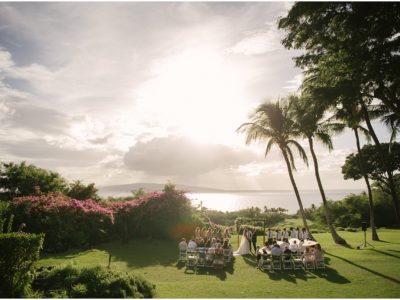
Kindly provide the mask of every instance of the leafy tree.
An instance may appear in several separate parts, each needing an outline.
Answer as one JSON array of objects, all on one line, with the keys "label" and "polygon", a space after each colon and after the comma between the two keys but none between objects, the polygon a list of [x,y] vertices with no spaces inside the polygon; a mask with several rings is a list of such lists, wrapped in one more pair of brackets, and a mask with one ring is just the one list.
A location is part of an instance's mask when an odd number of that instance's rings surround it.
[{"label": "leafy tree", "polygon": [[[279,27],[286,30],[287,34],[282,42],[286,48],[305,49],[305,53],[295,58],[296,64],[305,71],[307,88],[319,101],[328,101],[330,106],[345,105],[355,102],[359,104],[371,136],[382,159],[385,154],[379,140],[373,129],[367,106],[375,99],[379,99],[398,119],[400,115],[400,86],[399,82],[400,74],[400,34],[400,3],[394,3],[326,2],[296,3],[285,17],[279,21]],[[394,182],[389,166],[381,159],[387,174],[390,191],[393,199],[398,220],[400,220],[399,203]]]},{"label": "leafy tree", "polygon": [[39,168],[33,165],[28,165],[25,161],[18,164],[10,162],[10,163],[1,162],[0,165],[0,188],[1,192],[0,195],[1,199],[11,200],[15,197],[42,193],[46,194],[56,192],[63,192],[67,186],[66,180],[58,173]]},{"label": "leafy tree", "polygon": [[338,235],[332,223],[325,193],[320,176],[318,162],[314,148],[314,139],[320,141],[323,145],[327,146],[329,150],[333,149],[330,133],[334,131],[338,131],[343,129],[343,125],[339,124],[329,123],[324,121],[324,108],[320,106],[310,97],[303,95],[300,97],[294,95],[289,97],[289,101],[291,102],[290,109],[291,107],[290,114],[295,123],[295,125],[304,138],[306,138],[309,144],[314,164],[315,175],[323,203],[326,220],[333,239],[338,244],[346,244],[346,241]]},{"label": "leafy tree", "polygon": [[293,170],[296,170],[294,162],[294,158],[291,146],[296,148],[304,162],[308,164],[307,156],[304,150],[298,142],[294,138],[298,137],[298,132],[296,129],[295,124],[289,117],[289,103],[285,101],[278,101],[274,103],[268,102],[261,104],[251,116],[251,122],[244,123],[236,130],[239,132],[246,132],[246,144],[259,140],[263,141],[267,141],[265,156],[267,156],[273,145],[277,146],[282,154],[286,164],[291,182],[298,202],[301,216],[303,220],[304,227],[310,232],[304,213],[303,205],[300,196],[298,189],[293,176]]},{"label": "leafy tree", "polygon": [[72,183],[70,183],[67,189],[66,194],[68,196],[75,199],[80,200],[84,200],[88,199],[99,200],[100,198],[97,193],[98,189],[96,188],[94,183],[91,183],[87,185],[83,184],[80,180],[77,180]]},{"label": "leafy tree", "polygon": [[[342,171],[345,179],[349,179],[358,180],[365,174],[368,178],[376,182],[377,185],[386,193],[392,196],[392,201],[395,209],[395,213],[398,221],[398,213],[399,209],[398,204],[393,197],[392,190],[392,186],[390,182],[390,178],[397,178],[393,174],[396,172],[400,171],[400,143],[386,143],[381,145],[384,153],[382,158],[381,153],[376,145],[365,145],[358,154],[350,154],[346,159],[345,163],[342,167]],[[394,188],[396,192],[396,196],[398,197],[398,191],[396,191],[396,182],[394,179]],[[387,166],[391,166],[389,170],[387,170]],[[391,177],[387,175],[389,173]]]},{"label": "leafy tree", "polygon": [[[353,153],[346,157],[345,163],[342,167],[342,171],[345,179],[351,179],[356,180],[361,179],[364,173],[380,187],[383,191],[387,192],[390,190],[388,180],[386,169],[382,164],[382,159],[375,145],[364,145],[362,148],[360,153],[355,154]],[[400,171],[400,144],[396,142],[392,144],[386,143],[382,144],[385,154],[384,159],[386,160],[386,164],[391,166],[390,171],[392,173]],[[361,154],[362,164],[359,163]]]}]

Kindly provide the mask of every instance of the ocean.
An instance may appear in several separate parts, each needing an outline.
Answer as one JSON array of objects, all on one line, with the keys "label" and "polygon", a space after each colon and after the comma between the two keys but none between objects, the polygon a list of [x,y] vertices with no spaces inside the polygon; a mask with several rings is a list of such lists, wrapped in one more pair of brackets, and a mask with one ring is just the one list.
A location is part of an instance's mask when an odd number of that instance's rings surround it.
[{"label": "ocean", "polygon": [[[187,193],[188,199],[189,197],[194,205],[199,205],[201,201],[203,206],[204,207],[215,210],[224,211],[233,211],[250,207],[252,206],[262,208],[266,206],[269,208],[275,207],[273,208],[281,207],[287,209],[289,213],[295,213],[299,208],[297,200],[294,191],[288,190],[280,190],[278,191],[261,191],[220,193]],[[304,208],[309,208],[312,204],[319,206],[322,202],[320,192],[317,190],[305,190],[299,191]],[[327,198],[331,200],[340,200],[351,193],[358,194],[363,190],[359,189],[357,190],[326,190],[325,193]]]}]

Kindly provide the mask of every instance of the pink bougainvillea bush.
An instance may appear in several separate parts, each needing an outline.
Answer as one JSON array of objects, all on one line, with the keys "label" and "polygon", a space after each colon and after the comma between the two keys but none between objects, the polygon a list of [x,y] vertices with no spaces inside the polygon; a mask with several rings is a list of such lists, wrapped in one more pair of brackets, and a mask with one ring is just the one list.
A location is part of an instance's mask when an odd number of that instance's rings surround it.
[{"label": "pink bougainvillea bush", "polygon": [[188,232],[193,232],[195,224],[193,224],[192,215],[192,210],[189,199],[185,196],[184,192],[170,188],[160,192],[155,192],[149,193],[137,200],[122,202],[115,202],[110,204],[110,207],[114,213],[115,219],[115,226],[114,224],[115,233],[124,238],[139,236],[142,237],[158,237],[175,238],[188,235]]},{"label": "pink bougainvillea bush", "polygon": [[49,195],[18,197],[13,200],[11,205],[15,218],[15,224],[22,223],[26,223],[26,231],[38,233],[42,232],[46,233],[44,248],[48,251],[62,251],[72,247],[81,247],[107,240],[114,220],[113,212],[110,208],[102,207],[93,200],[90,199],[82,201],[72,199],[60,193],[55,195]]},{"label": "pink bougainvillea bush", "polygon": [[166,186],[165,191],[149,193],[136,200],[126,201],[104,201],[100,204],[90,199],[81,201],[73,199],[61,194],[20,197],[13,200],[11,206],[11,211],[15,216],[15,224],[25,223],[25,231],[35,233],[45,233],[44,251],[53,252],[65,251],[70,248],[76,247],[80,248],[111,240],[120,239],[124,240],[137,237],[159,237],[176,239],[183,236],[190,237],[197,223],[193,220],[191,203],[183,191],[178,191],[172,186]]}]

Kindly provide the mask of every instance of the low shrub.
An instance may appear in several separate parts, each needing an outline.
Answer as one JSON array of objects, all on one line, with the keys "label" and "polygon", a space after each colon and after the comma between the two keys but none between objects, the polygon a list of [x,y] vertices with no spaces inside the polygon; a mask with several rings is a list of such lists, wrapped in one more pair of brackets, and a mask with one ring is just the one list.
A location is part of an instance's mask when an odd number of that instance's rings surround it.
[{"label": "low shrub", "polygon": [[99,266],[93,267],[81,268],[70,266],[56,268],[51,270],[45,270],[39,274],[32,287],[44,297],[83,298],[153,298],[155,294],[155,286],[143,278],[135,275],[109,270]]},{"label": "low shrub", "polygon": [[19,232],[15,233],[8,233],[0,234],[0,297],[19,297],[29,294],[30,284],[32,280],[35,262],[39,259],[39,252],[42,247],[44,238],[44,234],[31,234]]},{"label": "low shrub", "polygon": [[359,230],[356,228],[346,228],[345,230],[349,232],[356,232]]}]

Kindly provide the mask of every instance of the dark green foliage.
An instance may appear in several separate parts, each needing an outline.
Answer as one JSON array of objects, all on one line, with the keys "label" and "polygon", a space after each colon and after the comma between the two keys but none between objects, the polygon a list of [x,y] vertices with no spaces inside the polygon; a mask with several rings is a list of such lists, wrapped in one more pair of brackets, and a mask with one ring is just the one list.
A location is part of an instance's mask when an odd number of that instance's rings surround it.
[{"label": "dark green foliage", "polygon": [[79,268],[71,266],[42,271],[33,284],[34,289],[41,292],[43,296],[52,298],[56,297],[73,298],[153,298],[155,294],[155,286],[143,278],[135,275],[108,270],[100,266],[84,268]]},{"label": "dark green foliage", "polygon": [[96,188],[94,183],[91,183],[87,185],[83,184],[80,180],[77,180],[72,183],[70,183],[67,189],[66,194],[68,196],[74,199],[81,200],[91,199],[96,200],[100,200],[100,199],[97,193],[98,189]]},{"label": "dark green foliage", "polygon": [[11,214],[9,218],[8,219],[6,231],[6,233],[10,233],[12,232],[12,228],[14,220],[14,214]]},{"label": "dark green foliage", "polygon": [[0,234],[0,297],[18,297],[23,296],[29,293],[30,284],[33,278],[34,264],[39,258],[39,253],[44,241],[44,234],[11,233]]},{"label": "dark green foliage", "polygon": [[33,195],[31,194],[58,192],[64,191],[66,187],[66,180],[58,173],[39,168],[33,165],[29,165],[24,162],[17,164],[11,162],[9,163],[0,163],[0,189],[4,190],[0,193],[1,199],[10,200],[18,196]]}]

